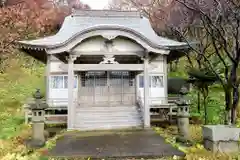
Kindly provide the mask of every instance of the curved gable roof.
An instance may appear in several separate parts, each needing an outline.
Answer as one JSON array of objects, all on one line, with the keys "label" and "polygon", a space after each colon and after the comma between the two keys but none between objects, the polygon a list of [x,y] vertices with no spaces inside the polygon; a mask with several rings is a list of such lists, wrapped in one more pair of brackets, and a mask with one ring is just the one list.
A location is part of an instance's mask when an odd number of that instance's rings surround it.
[{"label": "curved gable roof", "polygon": [[135,11],[115,11],[105,10],[107,11],[101,10],[85,10],[81,11],[77,10],[70,15],[66,17],[60,30],[55,35],[42,38],[34,40],[21,41],[17,42],[24,47],[22,48],[30,48],[45,49],[58,47],[64,45],[69,42],[76,37],[86,32],[99,29],[109,29],[124,30],[131,33],[136,35],[140,38],[147,42],[152,47],[158,49],[179,49],[188,48],[187,44],[183,42],[174,41],[167,38],[161,37],[156,34],[152,28],[150,23],[148,19],[144,17],[142,17],[140,13]]}]

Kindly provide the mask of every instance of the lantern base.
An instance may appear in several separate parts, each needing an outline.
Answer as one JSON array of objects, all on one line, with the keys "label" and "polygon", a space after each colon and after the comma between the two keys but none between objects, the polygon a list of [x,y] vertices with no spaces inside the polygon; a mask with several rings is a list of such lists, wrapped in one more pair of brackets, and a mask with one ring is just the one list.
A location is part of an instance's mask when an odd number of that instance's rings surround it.
[{"label": "lantern base", "polygon": [[193,143],[192,142],[190,139],[191,138],[187,138],[182,136],[178,136],[177,138],[176,136],[176,142],[181,143],[183,145],[188,147],[192,146]]},{"label": "lantern base", "polygon": [[27,142],[27,146],[30,148],[39,149],[37,148],[42,148],[45,144],[45,142],[40,140],[34,140],[32,139]]}]

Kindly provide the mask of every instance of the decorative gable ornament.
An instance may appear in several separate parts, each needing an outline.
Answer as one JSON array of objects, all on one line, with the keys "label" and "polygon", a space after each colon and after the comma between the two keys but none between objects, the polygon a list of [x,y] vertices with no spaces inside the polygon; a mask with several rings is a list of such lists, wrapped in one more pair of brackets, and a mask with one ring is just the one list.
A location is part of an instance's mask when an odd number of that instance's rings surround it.
[{"label": "decorative gable ornament", "polygon": [[114,51],[114,47],[113,42],[112,40],[106,40],[104,43],[103,47],[105,48],[101,49],[105,52],[113,52]]},{"label": "decorative gable ornament", "polygon": [[[119,63],[115,61],[115,57],[112,55],[104,55],[103,59],[104,60],[99,63],[102,64],[119,64]],[[113,42],[110,40],[106,40],[104,45],[104,49],[102,49],[106,52],[113,52]]]},{"label": "decorative gable ornament", "polygon": [[100,62],[100,64],[119,64],[116,60],[115,62],[115,57],[112,55],[106,55],[103,57],[103,61]]}]

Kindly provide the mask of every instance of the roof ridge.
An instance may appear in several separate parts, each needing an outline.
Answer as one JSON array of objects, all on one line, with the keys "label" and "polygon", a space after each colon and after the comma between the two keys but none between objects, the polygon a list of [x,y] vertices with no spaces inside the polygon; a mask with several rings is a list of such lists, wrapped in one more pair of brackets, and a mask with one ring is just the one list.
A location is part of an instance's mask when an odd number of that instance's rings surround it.
[{"label": "roof ridge", "polygon": [[80,9],[82,10],[78,9],[73,9],[71,16],[75,16],[90,17],[126,17],[137,18],[141,18],[142,16],[141,12],[137,11],[128,11],[112,10],[94,10]]}]

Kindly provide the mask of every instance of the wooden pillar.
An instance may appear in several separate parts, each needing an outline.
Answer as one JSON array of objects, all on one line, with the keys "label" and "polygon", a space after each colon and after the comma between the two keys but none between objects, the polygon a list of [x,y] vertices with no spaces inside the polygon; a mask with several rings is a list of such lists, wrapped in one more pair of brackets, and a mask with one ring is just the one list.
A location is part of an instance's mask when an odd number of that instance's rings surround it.
[{"label": "wooden pillar", "polygon": [[145,53],[144,64],[144,128],[150,128],[150,114],[149,99],[149,70],[148,72],[149,64],[149,59],[148,52]]},{"label": "wooden pillar", "polygon": [[135,97],[136,100],[136,104],[139,97],[140,97],[139,92],[139,74],[137,74],[139,73],[135,74],[135,89],[136,99]]},{"label": "wooden pillar", "polygon": [[68,115],[67,126],[68,124],[67,128],[69,129],[73,129],[74,120],[75,116],[74,114],[75,110],[74,101],[74,70],[73,66],[74,68],[74,63],[75,57],[71,55],[69,55],[68,60]]},{"label": "wooden pillar", "polygon": [[45,83],[46,81],[45,96],[47,104],[50,104],[50,94],[49,96],[50,92],[50,86],[51,88],[50,83],[51,80],[50,77],[51,79],[50,74],[51,69],[50,64],[52,55],[47,55],[46,69],[45,72],[45,81],[46,79]]},{"label": "wooden pillar", "polygon": [[108,96],[108,104],[110,107],[110,95],[111,97],[110,92],[110,72],[108,71],[106,72],[107,76],[107,83],[108,91],[107,89],[108,94],[107,92]]},{"label": "wooden pillar", "polygon": [[121,104],[123,104],[124,100],[124,93],[123,95],[124,91],[124,83],[123,72],[121,72]]},{"label": "wooden pillar", "polygon": [[164,103],[167,104],[168,102],[168,67],[167,60],[167,56],[163,56],[163,61],[164,65],[163,63],[164,71],[163,69],[164,73],[163,81],[164,85],[164,90],[165,96]]},{"label": "wooden pillar", "polygon": [[81,95],[81,91],[82,79],[81,78],[82,72],[78,72],[78,78],[77,82],[78,80],[77,87],[77,101],[78,103],[82,100],[79,98],[83,95]]}]

